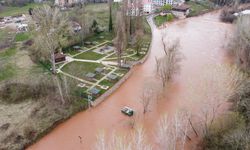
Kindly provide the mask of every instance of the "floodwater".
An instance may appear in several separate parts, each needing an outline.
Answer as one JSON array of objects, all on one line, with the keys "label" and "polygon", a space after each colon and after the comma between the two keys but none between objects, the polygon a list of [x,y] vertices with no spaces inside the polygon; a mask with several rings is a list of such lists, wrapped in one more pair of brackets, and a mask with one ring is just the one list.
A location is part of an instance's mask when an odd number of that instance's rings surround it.
[{"label": "floodwater", "polygon": [[[32,150],[89,150],[94,149],[97,134],[102,131],[104,131],[109,134],[115,131],[118,132],[125,132],[131,130],[129,125],[132,119],[122,114],[119,110],[125,105],[133,108],[136,112],[137,119],[143,120],[143,126],[144,126],[148,136],[153,140],[156,122],[160,115],[165,112],[170,115],[177,110],[182,107],[187,89],[184,89],[188,83],[199,82],[202,84],[202,80],[196,81],[197,78],[200,78],[199,72],[204,69],[207,64],[212,65],[221,64],[225,63],[225,53],[223,47],[227,39],[227,35],[231,33],[233,25],[222,23],[218,20],[219,12],[213,12],[202,16],[177,21],[166,25],[165,29],[158,29],[152,25],[152,29],[153,36],[151,52],[147,61],[143,64],[135,67],[132,75],[121,87],[97,107],[79,113],[57,127],[54,130],[32,146],[27,149]],[[164,55],[163,47],[161,39],[164,32],[165,40],[169,43],[174,40],[179,39],[180,43],[180,50],[184,57],[181,63],[181,69],[180,73],[176,75],[168,89],[164,94],[166,96],[161,101],[153,103],[150,107],[150,111],[143,117],[142,112],[143,108],[141,102],[142,89],[146,86],[150,86],[150,82],[155,81],[155,57],[160,57]],[[195,106],[197,103],[189,103],[188,106]]]}]

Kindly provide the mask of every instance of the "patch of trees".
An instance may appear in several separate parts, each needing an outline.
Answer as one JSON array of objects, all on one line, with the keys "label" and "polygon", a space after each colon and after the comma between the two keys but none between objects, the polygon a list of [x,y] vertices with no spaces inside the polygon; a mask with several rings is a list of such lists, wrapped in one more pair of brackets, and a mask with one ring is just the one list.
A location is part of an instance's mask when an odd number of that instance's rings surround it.
[{"label": "patch of trees", "polygon": [[41,98],[45,96],[51,95],[52,97],[56,91],[56,86],[44,79],[42,79],[41,82],[26,83],[16,82],[8,82],[4,83],[0,89],[0,98],[3,102],[10,103],[19,103],[25,100],[30,99],[37,99]]},{"label": "patch of trees", "polygon": [[[115,32],[116,36],[114,40],[114,44],[116,48],[117,52],[118,60],[118,65],[121,66],[121,61],[122,55],[127,48],[129,44],[136,49],[138,55],[139,55],[139,51],[141,46],[144,33],[144,28],[142,12],[139,10],[133,10],[127,6],[131,5],[129,1],[125,0],[120,8],[118,8],[116,15]],[[141,5],[142,1],[141,0],[137,0],[133,2],[135,8],[136,8]]]},{"label": "patch of trees", "polygon": [[32,16],[32,21],[31,25],[33,30],[32,31],[35,36],[34,35],[34,43],[30,49],[30,55],[33,61],[37,62],[41,61],[45,62],[50,60],[52,71],[54,74],[56,72],[55,63],[55,59],[54,54],[57,52],[61,52],[61,49],[66,42],[67,44],[67,38],[69,38],[69,36],[72,30],[69,24],[69,20],[68,16],[64,14],[57,8],[51,8],[50,6],[44,5],[43,7],[35,9]]},{"label": "patch of trees", "polygon": [[34,0],[6,0],[1,4],[8,6],[23,6],[29,3],[34,2]]},{"label": "patch of trees", "polygon": [[210,0],[217,5],[222,6],[232,6],[236,4],[242,3],[246,3],[250,2],[250,0]]},{"label": "patch of trees", "polygon": [[234,89],[234,94],[229,97],[230,101],[234,103],[231,108],[232,112],[223,116],[219,119],[217,119],[215,123],[209,128],[209,132],[205,135],[203,146],[207,149],[222,149],[233,150],[237,149],[242,150],[249,149],[250,147],[250,113],[250,86],[249,73],[250,69],[249,64],[249,55],[250,49],[249,40],[250,32],[249,28],[250,24],[249,25],[250,16],[241,16],[237,21],[236,26],[236,30],[231,41],[229,45],[230,52],[234,57],[238,66],[244,73],[244,79],[241,85]]},{"label": "patch of trees", "polygon": [[165,88],[171,80],[174,74],[178,73],[178,72],[180,69],[180,61],[182,60],[182,56],[179,50],[180,47],[178,39],[177,41],[174,41],[174,43],[168,47],[167,46],[168,44],[164,41],[164,37],[162,37],[163,51],[164,49],[164,56],[160,58],[155,58],[156,62],[156,69],[157,75],[161,81],[163,89],[164,88]]},{"label": "patch of trees", "polygon": [[244,16],[242,16],[238,18],[236,25],[236,30],[230,43],[229,44],[230,53],[234,56],[236,64],[245,71],[249,72],[250,68],[250,27],[249,29],[250,23],[250,16],[248,15]]}]

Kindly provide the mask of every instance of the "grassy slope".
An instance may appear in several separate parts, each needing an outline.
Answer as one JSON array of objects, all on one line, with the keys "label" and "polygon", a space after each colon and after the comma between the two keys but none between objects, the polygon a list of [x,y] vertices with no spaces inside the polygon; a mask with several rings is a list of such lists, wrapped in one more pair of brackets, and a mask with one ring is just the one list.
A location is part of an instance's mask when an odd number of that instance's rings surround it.
[{"label": "grassy slope", "polygon": [[191,8],[190,14],[188,16],[190,17],[199,15],[204,13],[212,9],[212,4],[208,2],[204,1],[205,2],[200,2],[200,3],[192,1],[187,2],[188,6],[189,4]]},{"label": "grassy slope", "polygon": [[16,72],[16,68],[14,64],[11,63],[9,59],[11,58],[8,58],[14,55],[15,55],[16,51],[16,49],[14,48],[10,48],[5,50],[1,52],[0,53],[0,64],[1,62],[0,67],[0,82],[4,80],[8,79],[14,76]]},{"label": "grassy slope", "polygon": [[28,40],[31,36],[29,32],[25,32],[23,33],[18,33],[15,38],[15,41],[18,42],[24,41]]},{"label": "grassy slope", "polygon": [[4,10],[0,12],[0,17],[10,16],[14,16],[24,14],[28,14],[28,12],[29,8],[33,8],[41,6],[41,4],[33,3],[29,3],[31,4],[28,4],[22,7],[6,7],[3,9]]}]

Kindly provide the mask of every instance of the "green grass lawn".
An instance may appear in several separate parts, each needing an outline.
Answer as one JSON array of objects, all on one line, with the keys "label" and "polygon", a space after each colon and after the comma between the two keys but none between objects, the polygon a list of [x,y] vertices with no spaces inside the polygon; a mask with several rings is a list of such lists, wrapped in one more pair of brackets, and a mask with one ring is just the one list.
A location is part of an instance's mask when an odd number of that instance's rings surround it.
[{"label": "green grass lawn", "polygon": [[164,16],[160,16],[160,15],[155,17],[154,20],[156,25],[159,26],[160,26],[165,23],[169,21],[173,20],[173,15],[172,14],[168,14]]},{"label": "green grass lawn", "polygon": [[198,2],[190,1],[186,3],[191,6],[191,10],[189,15],[187,16],[189,17],[196,16],[204,13],[208,11],[213,9],[212,6],[212,4],[207,1],[202,2]]},{"label": "green grass lawn", "polygon": [[14,48],[10,48],[3,51],[0,51],[0,58],[8,57],[12,56],[16,54],[16,48],[12,47]]},{"label": "green grass lawn", "polygon": [[100,59],[106,55],[99,54],[92,51],[88,51],[86,52],[85,52],[81,54],[76,56],[75,58],[78,59],[83,59],[92,60],[96,60]]},{"label": "green grass lawn", "polygon": [[26,40],[30,39],[30,35],[31,37],[30,33],[26,32],[22,32],[24,33],[18,33],[15,38],[15,41],[18,42],[26,41]]},{"label": "green grass lawn", "polygon": [[[103,32],[99,34],[95,34],[91,36],[86,38],[85,41],[89,41],[93,42],[94,41],[101,43],[108,40],[109,41],[111,41],[114,37],[114,35],[112,33],[108,32]],[[105,38],[100,38],[100,37],[104,37]]]},{"label": "green grass lawn", "polygon": [[8,28],[3,28],[5,29],[0,29],[0,47],[9,47],[15,36],[15,32],[12,30]]},{"label": "green grass lawn", "polygon": [[66,65],[62,68],[62,72],[63,71],[70,74],[80,78],[85,78],[85,75],[89,72],[95,73],[94,72],[97,67],[105,67],[102,64],[96,63],[80,62],[74,61]]},{"label": "green grass lawn", "polygon": [[[6,65],[1,64],[0,66],[0,81],[10,78],[16,74],[16,67],[14,67],[14,66],[10,64],[6,64]],[[1,60],[0,62],[1,63]]]},{"label": "green grass lawn", "polygon": [[106,80],[101,81],[99,84],[99,85],[103,85],[111,87],[114,85],[114,82],[109,82],[111,81],[104,79]]},{"label": "green grass lawn", "polygon": [[28,14],[29,7],[30,8],[41,7],[42,5],[43,4],[35,3],[31,3],[24,6],[20,7],[6,7],[1,11],[0,12],[0,17],[10,16],[14,16],[24,14]]},{"label": "green grass lawn", "polygon": [[114,72],[116,73],[121,73],[125,74],[130,70],[126,69],[119,69]]}]

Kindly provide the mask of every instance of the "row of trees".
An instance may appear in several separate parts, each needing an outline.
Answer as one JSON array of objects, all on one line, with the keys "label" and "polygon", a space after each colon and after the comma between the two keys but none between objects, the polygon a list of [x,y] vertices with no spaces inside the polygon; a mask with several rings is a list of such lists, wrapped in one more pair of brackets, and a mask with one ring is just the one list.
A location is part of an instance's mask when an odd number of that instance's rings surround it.
[{"label": "row of trees", "polygon": [[[128,6],[132,5],[130,1],[126,0],[122,1],[122,5],[118,10],[116,14],[116,29],[115,31],[116,35],[115,42],[115,46],[117,50],[118,61],[118,65],[121,66],[121,60],[123,52],[127,49],[128,45],[128,43],[132,43],[132,47],[133,46],[137,49],[137,54],[139,54],[139,50],[141,46],[142,42],[142,38],[144,33],[143,21],[143,17],[139,9],[138,9],[141,5],[142,1],[141,0],[137,0],[133,1],[133,5],[136,9],[134,10]],[[110,20],[109,28],[112,29],[112,21]]]},{"label": "row of trees", "polygon": [[231,6],[237,4],[243,3],[247,3],[250,2],[249,0],[211,0],[212,2],[218,5],[223,6],[228,5],[226,6]]},{"label": "row of trees", "polygon": [[[182,116],[185,114],[177,113],[176,113],[173,118],[170,118],[166,115],[161,116],[159,120],[155,129],[154,136],[150,138],[150,139],[146,137],[145,131],[142,126],[136,124],[130,135],[125,136],[123,135],[113,134],[110,139],[106,136],[104,132],[101,132],[97,137],[97,141],[95,145],[95,150],[114,150],[112,149],[121,150],[151,150],[155,149],[160,150],[165,150],[167,149],[172,150],[177,149],[184,150],[185,143],[186,143],[188,127],[186,117]],[[152,141],[149,140],[155,140],[157,145],[153,146],[152,144],[151,146]]]}]

